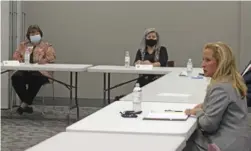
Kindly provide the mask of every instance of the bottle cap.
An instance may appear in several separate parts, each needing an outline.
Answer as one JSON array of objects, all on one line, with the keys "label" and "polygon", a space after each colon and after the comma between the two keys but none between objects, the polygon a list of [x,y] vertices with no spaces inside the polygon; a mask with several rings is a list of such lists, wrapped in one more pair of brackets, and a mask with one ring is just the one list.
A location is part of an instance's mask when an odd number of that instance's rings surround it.
[{"label": "bottle cap", "polygon": [[136,87],[140,87],[139,83],[136,83],[135,87],[136,85]]}]

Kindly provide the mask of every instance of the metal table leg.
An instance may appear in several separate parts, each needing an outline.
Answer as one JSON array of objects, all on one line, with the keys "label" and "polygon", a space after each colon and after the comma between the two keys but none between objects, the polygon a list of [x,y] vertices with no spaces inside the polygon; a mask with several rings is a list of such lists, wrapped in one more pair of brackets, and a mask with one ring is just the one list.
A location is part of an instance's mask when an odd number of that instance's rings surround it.
[{"label": "metal table leg", "polygon": [[108,104],[112,103],[111,102],[110,97],[110,73],[108,73]]},{"label": "metal table leg", "polygon": [[72,78],[72,74],[74,73],[70,72],[70,88],[71,86],[70,91],[70,99],[68,111],[67,117],[68,121],[68,125],[70,122],[70,115],[72,103],[72,87],[73,89],[72,85],[73,87],[72,83],[73,79]]},{"label": "metal table leg", "polygon": [[103,76],[103,106],[107,105],[106,104],[106,73],[104,73]]},{"label": "metal table leg", "polygon": [[75,72],[75,103],[77,110],[77,120],[79,120],[79,110],[78,97],[78,74],[79,73]]}]

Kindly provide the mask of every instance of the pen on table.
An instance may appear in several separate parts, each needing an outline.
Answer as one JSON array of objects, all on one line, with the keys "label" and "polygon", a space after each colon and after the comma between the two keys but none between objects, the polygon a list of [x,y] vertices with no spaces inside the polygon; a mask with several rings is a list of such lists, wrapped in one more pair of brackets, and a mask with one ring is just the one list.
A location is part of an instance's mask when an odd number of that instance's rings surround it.
[{"label": "pen on table", "polygon": [[174,110],[165,110],[165,112],[182,112],[184,111]]}]

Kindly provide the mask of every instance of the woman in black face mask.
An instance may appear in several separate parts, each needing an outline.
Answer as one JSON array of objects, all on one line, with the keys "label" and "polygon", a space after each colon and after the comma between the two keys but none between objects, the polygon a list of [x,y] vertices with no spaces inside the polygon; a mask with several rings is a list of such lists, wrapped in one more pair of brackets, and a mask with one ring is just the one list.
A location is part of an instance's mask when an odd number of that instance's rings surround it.
[{"label": "woman in black face mask", "polygon": [[[143,38],[141,42],[141,47],[137,52],[135,60],[135,64],[151,64],[155,67],[166,67],[167,65],[168,58],[167,49],[163,46],[160,45],[160,38],[158,32],[154,29],[156,28],[150,28],[146,30],[143,37]],[[141,76],[138,80],[138,82],[140,85],[142,87],[147,84],[153,81],[159,77],[161,76],[159,75],[141,75]]]}]

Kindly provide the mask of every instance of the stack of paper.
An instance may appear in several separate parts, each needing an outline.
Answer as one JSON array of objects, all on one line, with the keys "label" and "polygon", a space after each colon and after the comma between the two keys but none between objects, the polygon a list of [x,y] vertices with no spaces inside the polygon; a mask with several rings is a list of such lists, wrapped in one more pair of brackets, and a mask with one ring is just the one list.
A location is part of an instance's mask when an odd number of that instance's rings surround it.
[{"label": "stack of paper", "polygon": [[142,119],[147,120],[170,120],[183,121],[187,120],[188,116],[189,115],[187,115],[183,112],[165,112],[159,113],[155,112],[151,112]]}]

